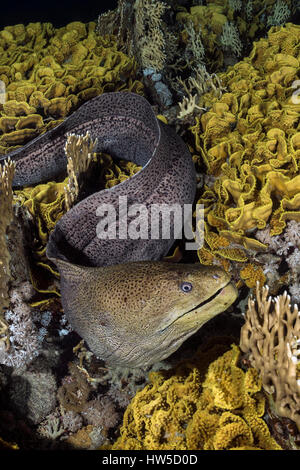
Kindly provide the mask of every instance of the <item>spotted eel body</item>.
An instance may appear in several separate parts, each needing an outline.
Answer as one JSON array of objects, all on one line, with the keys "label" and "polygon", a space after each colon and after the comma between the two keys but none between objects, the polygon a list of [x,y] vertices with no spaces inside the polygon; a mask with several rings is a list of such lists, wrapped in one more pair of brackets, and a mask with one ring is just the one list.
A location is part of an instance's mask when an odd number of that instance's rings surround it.
[{"label": "spotted eel body", "polygon": [[[178,348],[180,344],[210,318],[227,308],[236,298],[236,290],[230,282],[230,278],[221,268],[196,265],[175,265],[158,261],[170,249],[176,236],[174,218],[170,218],[170,233],[167,238],[151,239],[151,210],[154,204],[176,205],[183,209],[183,204],[193,204],[196,186],[195,170],[190,153],[180,137],[168,126],[157,120],[148,102],[138,94],[123,93],[106,93],[89,101],[57,127],[10,154],[0,158],[4,160],[9,157],[16,162],[14,186],[33,184],[53,178],[67,168],[64,150],[66,135],[70,132],[81,135],[89,131],[92,138],[98,140],[96,152],[104,151],[115,157],[132,161],[142,166],[141,170],[131,178],[110,189],[99,191],[87,197],[78,203],[59,220],[50,236],[47,248],[47,256],[56,263],[61,275],[62,305],[69,320],[76,330],[87,342],[91,349],[108,363],[133,367],[148,365],[166,357]],[[112,239],[102,239],[97,236],[98,208],[110,203],[116,210],[116,227],[122,227],[128,222],[127,215],[134,204],[142,204],[147,211],[140,214],[139,223],[147,228],[147,239],[133,239],[129,237]],[[119,212],[120,196],[126,197],[127,211]],[[189,294],[182,286],[191,286]]]},{"label": "spotted eel body", "polygon": [[63,169],[66,164],[64,153],[66,133],[71,132],[80,135],[89,131],[92,138],[98,138],[97,152],[104,151],[117,158],[129,160],[143,167],[136,175],[112,188],[97,192],[78,203],[60,219],[51,235],[47,253],[49,257],[65,259],[86,266],[103,266],[130,261],[159,259],[168,252],[174,241],[174,225],[171,220],[171,236],[167,239],[150,240],[151,224],[150,218],[142,222],[148,224],[149,239],[138,239],[104,240],[97,237],[96,229],[100,219],[97,209],[104,204],[112,204],[116,209],[118,225],[124,224],[126,215],[119,214],[119,196],[126,196],[128,209],[134,204],[140,203],[149,208],[153,204],[191,204],[194,199],[196,183],[195,171],[191,156],[185,144],[172,128],[157,120],[149,103],[141,96],[131,93],[106,93],[89,101],[80,108],[62,124],[10,155],[16,159],[16,169],[15,184],[31,184],[43,179],[48,180]]}]

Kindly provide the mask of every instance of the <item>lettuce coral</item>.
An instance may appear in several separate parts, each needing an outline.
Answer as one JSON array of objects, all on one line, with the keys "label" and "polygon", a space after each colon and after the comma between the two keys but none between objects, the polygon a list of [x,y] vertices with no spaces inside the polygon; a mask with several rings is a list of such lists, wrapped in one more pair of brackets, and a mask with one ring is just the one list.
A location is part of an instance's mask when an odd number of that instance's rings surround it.
[{"label": "lettuce coral", "polygon": [[188,10],[183,7],[178,8],[176,18],[178,23],[183,25],[184,29],[181,33],[183,41],[187,41],[187,27],[189,22],[193,22],[198,38],[202,41],[205,51],[205,60],[209,71],[220,71],[224,65],[235,62],[237,57],[243,53],[247,53],[253,41],[266,33],[271,25],[281,25],[288,21],[291,16],[291,12],[293,3],[291,0],[269,0],[263,4],[257,0],[244,1],[236,0],[209,0],[203,5],[194,5]]},{"label": "lettuce coral", "polygon": [[[195,450],[256,449],[281,449],[271,436],[267,426],[262,418],[265,407],[265,399],[261,389],[261,382],[256,371],[252,368],[245,372],[238,366],[239,348],[235,345],[225,352],[222,346],[209,348],[204,352],[198,351],[190,361],[178,365],[175,369],[166,372],[153,372],[149,375],[151,383],[137,393],[126,410],[120,436],[110,449],[116,450]],[[211,357],[217,357],[214,361]]]},{"label": "lettuce coral", "polygon": [[[271,229],[271,236],[281,234],[289,219],[300,220],[300,190],[299,159],[300,155],[299,104],[293,98],[293,84],[299,69],[299,54],[300,26],[289,24],[284,27],[273,27],[267,37],[255,43],[249,57],[238,63],[219,76],[227,90],[220,99],[216,99],[209,111],[197,118],[195,125],[190,128],[198,156],[194,156],[197,165],[204,166],[209,177],[198,202],[205,205],[205,250],[210,253],[210,260],[207,253],[200,251],[199,255],[201,262],[205,257],[209,264],[215,258],[223,257],[244,262],[248,260],[249,250],[262,251],[267,247],[253,236],[255,229],[264,229],[269,222]],[[210,240],[217,236],[230,242],[229,246],[222,245],[212,247]]]},{"label": "lettuce coral", "polygon": [[142,84],[135,79],[136,69],[135,61],[119,50],[116,36],[98,36],[95,30],[96,22],[90,22],[86,24],[76,21],[57,29],[50,23],[30,23],[26,26],[21,24],[4,28],[0,33],[0,79],[6,84],[6,102],[0,106],[0,154],[6,154],[40,134],[54,127],[84,102],[106,91],[128,90],[142,93]]}]

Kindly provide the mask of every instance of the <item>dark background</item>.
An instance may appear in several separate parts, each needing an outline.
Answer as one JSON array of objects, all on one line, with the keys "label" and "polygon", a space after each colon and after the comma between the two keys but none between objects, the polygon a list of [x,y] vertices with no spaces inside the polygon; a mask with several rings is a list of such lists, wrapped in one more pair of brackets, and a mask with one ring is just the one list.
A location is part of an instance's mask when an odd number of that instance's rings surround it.
[{"label": "dark background", "polygon": [[74,21],[79,21],[86,22],[96,20],[99,14],[117,7],[117,0],[112,0],[108,1],[102,0],[95,1],[85,0],[62,1],[54,0],[35,0],[29,1],[1,0],[0,13],[0,30],[7,26],[21,23],[25,25],[31,22],[51,22],[54,26],[59,27],[64,26],[68,23]]}]

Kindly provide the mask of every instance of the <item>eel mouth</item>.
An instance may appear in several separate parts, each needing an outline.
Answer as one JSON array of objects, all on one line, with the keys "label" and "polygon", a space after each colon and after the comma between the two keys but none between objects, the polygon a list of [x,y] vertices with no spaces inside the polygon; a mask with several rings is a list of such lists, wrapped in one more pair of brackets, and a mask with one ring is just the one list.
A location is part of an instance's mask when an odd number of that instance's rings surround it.
[{"label": "eel mouth", "polygon": [[205,300],[201,302],[191,309],[183,313],[179,317],[174,320],[168,325],[161,330],[160,329],[160,333],[164,332],[180,319],[189,314],[199,309],[199,308],[203,308],[205,305],[210,303],[220,295],[227,287],[231,286],[234,287],[230,279],[226,284],[221,287],[211,296]]},{"label": "eel mouth", "polygon": [[177,318],[180,318],[185,315],[198,309],[211,302],[220,295],[223,290],[231,284],[231,281],[228,281],[228,283],[219,289],[210,297],[202,302],[201,302],[191,309],[189,311],[185,312],[179,317]]}]

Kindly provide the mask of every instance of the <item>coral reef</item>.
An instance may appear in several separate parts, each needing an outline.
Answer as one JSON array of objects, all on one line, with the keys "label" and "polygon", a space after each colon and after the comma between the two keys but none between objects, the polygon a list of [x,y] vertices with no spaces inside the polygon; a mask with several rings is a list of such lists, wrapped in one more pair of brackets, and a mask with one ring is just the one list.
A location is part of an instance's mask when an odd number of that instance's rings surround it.
[{"label": "coral reef", "polygon": [[202,42],[205,53],[205,61],[209,71],[212,72],[220,71],[224,64],[229,65],[236,62],[238,57],[242,54],[244,55],[248,53],[253,41],[258,39],[263,35],[265,35],[270,26],[275,25],[279,26],[285,24],[290,18],[294,2],[281,0],[271,0],[262,4],[258,1],[236,1],[230,0],[220,1],[216,0],[206,2],[206,5],[194,5],[189,8],[178,8],[178,12],[176,17],[177,21],[185,27],[181,34],[185,40],[187,23],[192,22],[196,31],[197,35]]},{"label": "coral reef", "polygon": [[[0,154],[6,154],[57,125],[85,101],[106,91],[130,90],[146,96],[162,120],[172,124],[189,145],[198,174],[202,174],[197,196],[198,203],[205,204],[205,244],[197,253],[202,264],[218,264],[232,273],[238,287],[254,288],[267,282],[270,288],[257,289],[256,301],[250,298],[241,333],[240,348],[216,341],[213,325],[211,343],[205,338],[198,352],[181,353],[165,364],[158,363],[148,371],[107,368],[85,348],[70,350],[78,340],[62,313],[59,297],[58,272],[44,254],[47,241],[58,220],[74,204],[92,190],[88,173],[97,168],[100,189],[109,188],[134,175],[141,168],[130,162],[115,161],[107,154],[92,155],[94,145],[87,136],[80,138],[84,148],[78,151],[76,136],[69,136],[65,153],[69,155],[68,178],[11,192],[13,164],[2,166],[0,177],[0,249],[1,253],[0,268],[0,448],[129,449],[189,450],[200,449],[277,449],[300,436],[299,399],[299,315],[297,306],[291,307],[291,301],[300,303],[300,182],[299,171],[300,145],[298,85],[300,27],[287,22],[296,10],[297,2],[290,0],[247,1],[235,0],[181,1],[119,0],[117,9],[100,15],[98,23],[76,21],[57,29],[50,23],[7,26],[0,33],[0,80],[5,84],[7,101],[0,105]],[[178,245],[168,261],[177,262],[188,255]],[[249,289],[242,288],[238,310],[243,309]],[[30,271],[26,254],[27,244],[30,252]],[[118,431],[126,407],[123,424]]]},{"label": "coral reef", "polygon": [[256,301],[250,298],[248,302],[248,308],[245,319],[245,323],[241,330],[240,347],[246,353],[252,367],[258,370],[262,379],[263,387],[273,398],[277,414],[292,419],[297,425],[300,431],[300,371],[299,366],[300,346],[300,318],[297,304],[292,308],[290,302],[290,297],[285,293],[273,299],[268,296],[269,288],[264,286],[261,292],[257,284],[256,295]]},{"label": "coral reef", "polygon": [[282,0],[276,0],[276,2],[273,8],[272,15],[268,16],[267,23],[268,26],[278,26],[283,24],[287,22],[289,18],[291,13],[288,5],[286,1]]},{"label": "coral reef", "polygon": [[143,0],[136,0],[134,5],[135,13],[135,24],[133,34],[133,38],[134,50],[137,55],[137,59],[142,69],[150,68],[157,72],[159,72],[164,66],[166,58],[165,50],[166,46],[166,40],[163,31],[163,27],[162,16],[168,6],[163,1]]},{"label": "coral reef", "polygon": [[90,426],[91,425],[98,427],[102,427],[107,432],[111,428],[115,428],[120,420],[120,415],[116,411],[114,402],[112,401],[110,397],[105,396],[100,398],[88,401],[80,414]]},{"label": "coral reef", "polygon": [[224,353],[224,346],[209,348],[204,352],[198,351],[192,359],[167,372],[154,372],[149,375],[151,383],[136,395],[126,410],[120,436],[110,448],[116,450],[120,449],[135,450],[149,449],[154,450],[183,450],[204,449],[208,450],[235,449],[281,449],[270,435],[268,428],[262,418],[264,411],[265,400],[261,390],[261,384],[255,369],[249,369],[246,373],[238,367],[239,349],[234,344],[230,350]]},{"label": "coral reef", "polygon": [[267,245],[267,253],[257,253],[256,258],[263,266],[263,271],[272,295],[277,294],[277,291],[285,285],[291,296],[293,302],[300,303],[300,222],[292,220],[286,222],[286,227],[280,235],[274,236],[270,235],[271,229],[269,225],[264,229],[256,231],[255,236],[258,240]]},{"label": "coral reef", "polygon": [[86,379],[86,377],[84,373],[80,371],[76,364],[70,362],[68,366],[69,374],[65,376],[60,387],[59,387],[57,396],[60,404],[67,411],[71,411],[78,412],[82,411],[85,407],[87,403],[92,390],[92,387]]},{"label": "coral reef", "polygon": [[5,27],[0,33],[0,79],[6,84],[7,100],[0,109],[0,153],[4,154],[21,146],[41,133],[54,127],[84,102],[106,91],[128,90],[142,93],[142,84],[135,79],[136,62],[119,50],[116,38],[112,36],[98,36],[95,31],[96,23],[92,22],[85,24],[77,21],[57,29],[50,23],[30,23],[26,26],[21,24]]},{"label": "coral reef", "polygon": [[243,46],[241,40],[239,36],[238,30],[235,26],[235,25],[229,22],[227,22],[223,25],[222,32],[222,33],[220,37],[220,42],[222,46],[225,50],[228,49],[237,57],[241,55],[242,48]]},{"label": "coral reef", "polygon": [[26,210],[26,216],[30,230],[28,230],[30,234],[28,242],[30,249],[30,279],[35,289],[39,292],[47,294],[47,298],[53,294],[59,295],[59,291],[55,281],[58,276],[57,272],[49,262],[45,254],[47,242],[50,234],[59,218],[66,212],[65,197],[65,188],[68,183],[68,177],[62,182],[51,182],[37,185],[33,187],[26,187],[21,190],[14,191],[15,199],[16,203],[22,208]]},{"label": "coral reef", "polygon": [[[199,252],[200,263],[208,264],[230,260],[240,263],[249,262],[248,272],[241,273],[249,287],[254,287],[256,280],[264,281],[263,268],[256,260],[254,253],[266,251],[266,245],[257,240],[254,236],[256,229],[263,230],[269,222],[271,236],[280,234],[284,230],[287,220],[299,220],[300,199],[299,160],[299,105],[292,98],[293,89],[292,84],[296,78],[299,65],[298,54],[298,45],[300,37],[300,27],[289,24],[285,27],[273,27],[267,38],[255,43],[249,58],[244,59],[219,77],[227,90],[212,106],[210,110],[200,117],[196,117],[196,124],[190,128],[192,134],[197,155],[193,158],[200,171],[204,167],[207,173],[203,193],[197,201],[205,206],[205,245]],[[255,273],[256,278],[251,280],[250,272]]]},{"label": "coral reef", "polygon": [[38,356],[41,349],[41,345],[44,338],[40,334],[33,320],[32,310],[28,304],[34,293],[32,285],[27,281],[17,287],[11,289],[9,293],[10,295],[10,309],[5,311],[4,316],[7,326],[6,336],[7,340],[6,344],[2,341],[0,344],[0,363],[8,366],[12,366],[18,369],[24,368],[25,365],[30,363],[34,358]]},{"label": "coral reef", "polygon": [[65,147],[65,153],[67,157],[67,161],[68,183],[65,189],[65,197],[66,209],[69,211],[77,200],[82,182],[83,175],[87,172],[93,157],[92,152],[98,140],[92,141],[88,131],[84,136],[77,136],[73,134],[68,135]]}]

